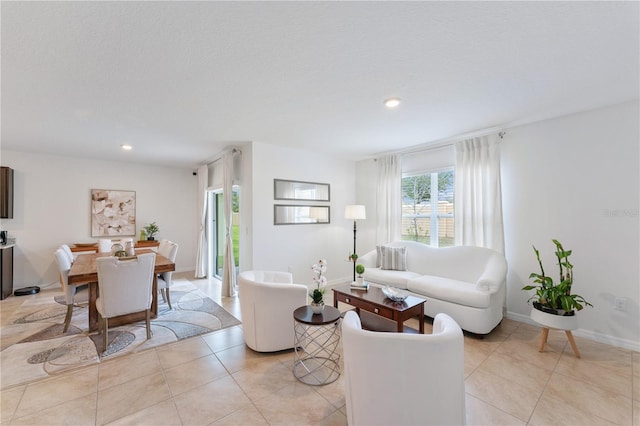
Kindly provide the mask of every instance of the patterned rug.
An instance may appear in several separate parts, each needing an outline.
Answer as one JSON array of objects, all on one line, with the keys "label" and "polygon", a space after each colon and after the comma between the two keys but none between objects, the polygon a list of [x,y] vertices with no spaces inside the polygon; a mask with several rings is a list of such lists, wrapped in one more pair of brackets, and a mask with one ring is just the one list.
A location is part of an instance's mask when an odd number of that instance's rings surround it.
[{"label": "patterned rug", "polygon": [[87,289],[79,291],[74,298],[76,305],[68,332],[63,333],[63,325],[66,309],[64,298],[59,292],[43,292],[41,297],[29,299],[5,321],[0,329],[0,389],[26,383],[65,371],[100,362],[129,353],[136,352],[240,324],[239,321],[188,281],[175,279],[171,288],[172,309],[158,297],[158,317],[151,321],[152,338],[147,341],[144,321],[109,329],[107,350],[104,352],[102,335],[96,332],[88,334]]}]

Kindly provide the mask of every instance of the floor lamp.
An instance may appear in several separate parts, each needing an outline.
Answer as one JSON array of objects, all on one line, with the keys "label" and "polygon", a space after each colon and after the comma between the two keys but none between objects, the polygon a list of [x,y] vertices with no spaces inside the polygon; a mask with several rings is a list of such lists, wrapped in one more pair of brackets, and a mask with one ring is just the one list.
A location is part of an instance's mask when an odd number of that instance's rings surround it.
[{"label": "floor lamp", "polygon": [[[365,205],[348,205],[345,209],[345,218],[354,220],[353,232],[354,244],[353,250],[353,254],[357,254],[356,247],[356,231],[357,233],[356,222],[358,220],[362,220],[366,219]],[[353,280],[355,283],[356,273],[356,259],[352,259],[353,263]]]}]

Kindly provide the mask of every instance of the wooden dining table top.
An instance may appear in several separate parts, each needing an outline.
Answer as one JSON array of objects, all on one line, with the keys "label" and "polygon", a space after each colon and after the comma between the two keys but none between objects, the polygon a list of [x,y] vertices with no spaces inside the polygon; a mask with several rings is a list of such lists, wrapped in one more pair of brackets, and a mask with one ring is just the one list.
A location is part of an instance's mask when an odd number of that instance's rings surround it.
[{"label": "wooden dining table top", "polygon": [[[73,263],[69,272],[68,283],[72,285],[84,284],[89,283],[93,283],[98,281],[97,265],[96,259],[102,257],[110,257],[111,253],[91,253],[87,254],[81,254],[77,256]],[[154,253],[156,254],[154,273],[158,273],[175,271],[175,263],[158,253]],[[136,254],[153,253],[155,251],[149,249],[136,250]]]}]

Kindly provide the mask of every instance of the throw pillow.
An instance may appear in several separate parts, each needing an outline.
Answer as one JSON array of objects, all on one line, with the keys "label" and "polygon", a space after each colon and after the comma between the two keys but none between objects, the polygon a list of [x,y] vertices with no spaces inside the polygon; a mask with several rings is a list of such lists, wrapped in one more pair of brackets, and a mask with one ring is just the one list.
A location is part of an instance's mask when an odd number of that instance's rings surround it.
[{"label": "throw pillow", "polygon": [[380,252],[381,250],[381,256],[379,257],[381,261],[381,269],[386,270],[391,270],[406,271],[406,247],[394,247],[382,246]]}]

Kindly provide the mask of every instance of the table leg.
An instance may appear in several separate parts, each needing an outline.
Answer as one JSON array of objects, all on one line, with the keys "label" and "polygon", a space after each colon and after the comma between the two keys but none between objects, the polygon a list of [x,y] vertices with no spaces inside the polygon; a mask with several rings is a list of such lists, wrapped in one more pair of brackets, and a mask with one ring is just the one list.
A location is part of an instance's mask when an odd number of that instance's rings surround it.
[{"label": "table leg", "polygon": [[419,330],[420,334],[424,334],[424,320],[425,322],[424,313],[424,302],[421,306],[419,318]]},{"label": "table leg", "polygon": [[97,294],[98,290],[98,286],[97,282],[88,284],[89,294],[88,319],[89,332],[98,331],[98,314],[96,306]]},{"label": "table leg", "polygon": [[542,327],[542,331],[540,343],[539,352],[543,352],[545,345],[546,344],[549,332],[549,328],[545,328],[547,327],[543,328]]},{"label": "table leg", "polygon": [[573,350],[576,357],[577,358],[581,358],[581,356],[573,336],[571,330],[565,330],[565,332]]}]

